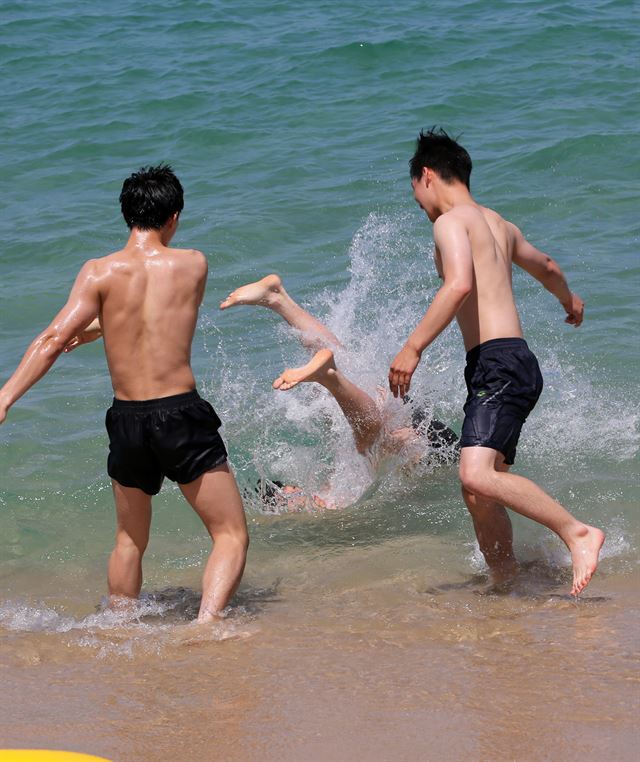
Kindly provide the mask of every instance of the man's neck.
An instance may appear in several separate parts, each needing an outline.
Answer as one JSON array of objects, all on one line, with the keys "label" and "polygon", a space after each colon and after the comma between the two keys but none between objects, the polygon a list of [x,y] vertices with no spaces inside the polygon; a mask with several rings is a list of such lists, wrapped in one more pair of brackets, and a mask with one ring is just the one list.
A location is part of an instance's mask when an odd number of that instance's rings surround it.
[{"label": "man's neck", "polygon": [[138,250],[146,250],[164,248],[167,244],[166,237],[163,229],[157,230],[158,229],[143,230],[136,227],[132,227],[127,244],[127,248]]},{"label": "man's neck", "polygon": [[467,187],[462,183],[456,183],[450,184],[440,183],[438,190],[437,206],[439,214],[438,216],[447,212],[457,206],[465,204],[476,204]]}]

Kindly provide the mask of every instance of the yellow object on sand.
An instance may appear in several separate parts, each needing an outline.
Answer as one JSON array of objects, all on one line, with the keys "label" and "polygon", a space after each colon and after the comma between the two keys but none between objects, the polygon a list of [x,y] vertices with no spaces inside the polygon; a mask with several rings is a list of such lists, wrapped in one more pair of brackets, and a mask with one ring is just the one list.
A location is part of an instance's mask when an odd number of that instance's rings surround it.
[{"label": "yellow object on sand", "polygon": [[61,751],[34,749],[11,749],[7,750],[0,750],[0,762],[89,762],[93,761],[104,762],[111,762],[105,758],[86,754],[65,751]]}]

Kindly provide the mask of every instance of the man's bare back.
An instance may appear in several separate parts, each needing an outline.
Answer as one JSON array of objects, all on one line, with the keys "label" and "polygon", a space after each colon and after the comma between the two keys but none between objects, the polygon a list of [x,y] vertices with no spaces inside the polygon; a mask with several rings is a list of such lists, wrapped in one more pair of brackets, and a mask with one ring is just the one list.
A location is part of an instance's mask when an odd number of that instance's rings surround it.
[{"label": "man's bare back", "polygon": [[100,322],[115,396],[122,400],[142,400],[179,394],[194,389],[196,385],[190,365],[191,345],[207,276],[207,263],[203,254],[195,250],[166,248],[149,230],[137,234],[122,250],[92,262],[93,274],[100,296]]},{"label": "man's bare back", "polygon": [[206,282],[207,264],[203,254],[195,250],[170,249],[165,244],[166,232],[133,230],[124,249],[104,257],[87,261],[78,274],[67,303],[44,331],[36,338],[16,372],[0,393],[0,423],[4,418],[7,409],[43,375],[63,351],[104,335],[105,349],[115,396],[122,400],[142,400],[168,396],[192,390],[197,386],[190,366],[191,343]]},{"label": "man's bare back", "polygon": [[116,544],[109,561],[108,584],[112,604],[137,598],[142,584],[142,558],[148,542],[151,518],[151,498],[159,491],[165,476],[177,482],[185,498],[201,518],[214,544],[203,577],[203,595],[198,619],[207,622],[223,610],[240,581],[245,562],[248,540],[245,517],[235,479],[228,466],[226,449],[218,430],[221,423],[212,406],[198,395],[190,363],[191,345],[206,282],[207,264],[204,255],[192,249],[169,249],[183,206],[183,188],[169,166],[142,168],[125,181],[120,198],[122,212],[131,233],[124,249],[102,258],[88,261],[80,270],[64,308],[32,342],[15,372],[0,390],[0,424],[11,406],[51,368],[58,356],[104,334],[105,347],[115,398],[106,419],[109,442],[108,472],[111,476],[117,516]]}]

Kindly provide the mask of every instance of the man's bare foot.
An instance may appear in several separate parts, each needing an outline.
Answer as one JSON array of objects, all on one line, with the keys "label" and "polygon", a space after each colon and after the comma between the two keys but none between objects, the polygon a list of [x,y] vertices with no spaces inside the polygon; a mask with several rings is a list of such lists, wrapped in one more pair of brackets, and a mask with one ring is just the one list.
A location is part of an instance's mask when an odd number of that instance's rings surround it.
[{"label": "man's bare foot", "polygon": [[124,595],[110,594],[108,600],[107,608],[117,613],[123,613],[128,615],[136,613],[139,607],[139,599]]},{"label": "man's bare foot", "polygon": [[584,524],[587,531],[573,541],[570,547],[573,569],[573,585],[571,594],[577,597],[587,585],[597,568],[599,553],[605,539],[604,533],[599,529]]},{"label": "man's bare foot", "polygon": [[502,561],[494,564],[490,566],[490,574],[491,580],[494,585],[503,585],[513,581],[516,577],[519,571],[519,566],[514,557],[513,559]]},{"label": "man's bare foot", "polygon": [[239,305],[259,305],[269,307],[276,301],[282,290],[282,285],[280,277],[275,274],[271,274],[261,279],[240,287],[232,292],[220,305],[220,309],[225,309]]},{"label": "man's bare foot", "polygon": [[222,621],[227,617],[222,611],[212,611],[208,609],[203,609],[205,610],[200,611],[196,620],[193,621],[198,624]]},{"label": "man's bare foot", "polygon": [[333,353],[331,350],[325,348],[318,351],[306,365],[298,368],[286,369],[273,383],[273,388],[285,391],[290,389],[302,382],[317,382],[323,384],[332,373],[335,373],[336,369]]}]

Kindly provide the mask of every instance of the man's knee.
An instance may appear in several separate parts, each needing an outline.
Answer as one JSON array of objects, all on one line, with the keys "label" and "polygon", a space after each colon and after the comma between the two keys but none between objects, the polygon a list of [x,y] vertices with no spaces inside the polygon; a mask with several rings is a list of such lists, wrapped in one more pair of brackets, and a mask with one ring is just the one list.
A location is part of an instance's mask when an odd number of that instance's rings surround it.
[{"label": "man's knee", "polygon": [[464,496],[468,506],[479,507],[480,501],[476,498],[486,498],[491,499],[495,491],[495,471],[494,469],[472,464],[461,463],[459,472],[459,476]]},{"label": "man's knee", "polygon": [[245,527],[239,534],[237,541],[243,552],[246,554],[249,548],[250,540],[248,532]]},{"label": "man's knee", "polygon": [[148,544],[149,536],[147,535],[143,537],[134,537],[123,531],[118,531],[116,534],[115,549],[119,554],[123,554],[129,556],[139,555],[141,557],[144,553]]},{"label": "man's knee", "polygon": [[246,527],[234,527],[232,528],[226,528],[223,532],[219,532],[213,535],[214,542],[223,542],[226,548],[231,552],[246,555],[249,545],[249,535]]}]

